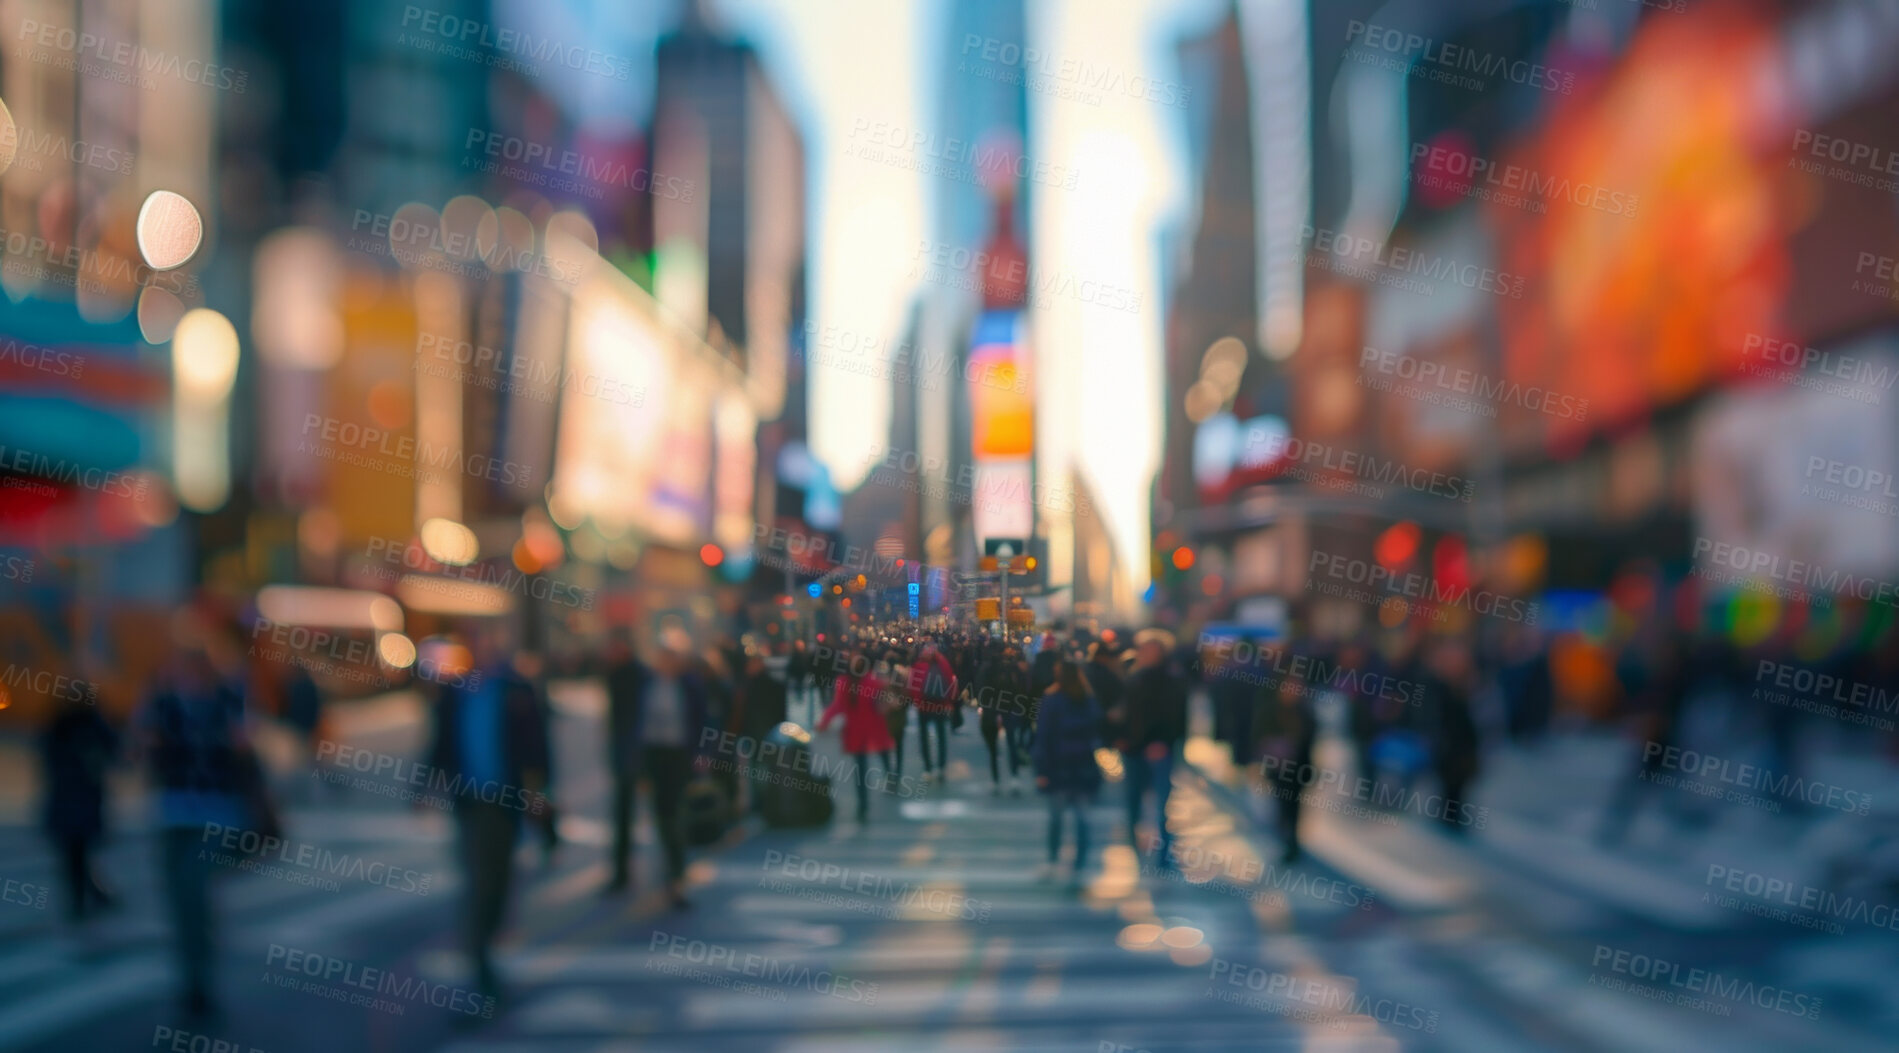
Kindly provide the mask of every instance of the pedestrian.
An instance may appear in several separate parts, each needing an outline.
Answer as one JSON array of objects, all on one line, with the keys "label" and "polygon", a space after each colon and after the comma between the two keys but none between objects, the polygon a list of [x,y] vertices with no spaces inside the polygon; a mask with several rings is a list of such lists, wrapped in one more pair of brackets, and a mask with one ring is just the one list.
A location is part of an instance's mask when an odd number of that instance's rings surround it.
[{"label": "pedestrian", "polygon": [[[957,679],[949,662],[933,641],[925,640],[920,648],[908,678],[911,700],[917,712],[919,737],[925,781],[947,779],[948,736],[958,688]],[[930,748],[932,731],[935,735],[936,750],[933,764]]]},{"label": "pedestrian", "polygon": [[1086,810],[1094,802],[1101,783],[1101,774],[1095,753],[1101,745],[1103,715],[1077,665],[1069,656],[1059,654],[1054,664],[1052,685],[1038,701],[1033,753],[1037,788],[1048,797],[1047,875],[1052,877],[1057,869],[1063,837],[1063,817],[1071,812],[1075,819],[1075,849],[1070,875],[1070,887],[1079,887],[1088,858],[1089,832]]},{"label": "pedestrian", "polygon": [[1521,745],[1533,745],[1541,741],[1548,731],[1553,709],[1554,688],[1548,648],[1538,631],[1532,626],[1516,625],[1510,629],[1504,662],[1498,676],[1506,707],[1506,726],[1511,740]]},{"label": "pedestrian", "polygon": [[1426,692],[1434,708],[1430,722],[1433,765],[1443,799],[1442,810],[1436,818],[1453,834],[1465,833],[1473,817],[1466,796],[1467,786],[1480,769],[1480,740],[1471,709],[1472,665],[1468,648],[1460,641],[1448,639],[1438,642],[1433,651],[1432,671]]},{"label": "pedestrian", "polygon": [[[806,641],[801,638],[793,642],[787,659],[786,670],[786,681],[788,700],[804,705],[808,704],[809,679],[811,672],[811,657]],[[809,723],[809,708],[805,708],[806,720]]]},{"label": "pedestrian", "polygon": [[879,704],[887,686],[874,673],[867,658],[860,652],[853,652],[838,677],[833,700],[818,721],[817,731],[824,732],[833,720],[841,717],[844,723],[841,732],[844,752],[852,757],[857,799],[856,820],[861,825],[869,823],[869,804],[866,759],[873,754],[880,755],[887,773],[892,768],[890,754],[894,746]]},{"label": "pedestrian", "polygon": [[1034,724],[1033,699],[1028,690],[1029,667],[1026,660],[1014,646],[1007,646],[989,660],[981,672],[976,697],[980,732],[987,749],[992,782],[992,797],[1003,793],[998,755],[998,741],[1008,753],[1011,796],[1020,796],[1021,767],[1028,752],[1027,729]]},{"label": "pedestrian", "polygon": [[[727,722],[725,731],[739,737],[753,749],[787,719],[788,687],[769,672],[764,651],[755,645],[746,652],[740,681],[734,697],[734,709]],[[750,791],[750,783],[739,779],[737,765],[720,766],[715,774],[725,783],[733,801],[735,814],[743,814],[746,809],[737,805],[740,790]]]},{"label": "pedestrian", "polygon": [[1119,653],[1111,631],[1089,646],[1088,661],[1081,671],[1104,714],[1121,713],[1126,686]]},{"label": "pedestrian", "polygon": [[546,707],[534,685],[514,668],[509,629],[500,621],[485,625],[471,624],[464,633],[470,642],[475,667],[463,684],[445,686],[435,717],[434,737],[428,755],[429,768],[456,790],[452,802],[457,834],[457,859],[463,882],[462,941],[473,967],[477,987],[484,997],[499,1000],[501,992],[492,961],[492,947],[503,922],[513,879],[513,853],[521,834],[523,811],[542,816],[548,807],[545,793],[550,765]]},{"label": "pedestrian", "polygon": [[1339,650],[1338,668],[1348,684],[1355,685],[1345,692],[1346,723],[1357,765],[1357,777],[1367,780],[1374,789],[1380,782],[1377,745],[1382,734],[1402,728],[1406,722],[1413,686],[1388,675],[1382,661],[1364,640],[1354,639],[1346,642]]},{"label": "pedestrian", "polygon": [[[540,777],[543,790],[537,803],[543,806],[538,813],[532,813],[532,823],[539,838],[543,869],[551,869],[559,842],[559,810],[553,797],[556,774],[552,769],[553,754],[551,747],[547,752],[547,766]],[[546,658],[539,651],[521,647],[512,655],[511,666],[514,672],[531,687],[539,710],[539,723],[547,742],[552,742],[553,711],[546,685]]]},{"label": "pedestrian", "polygon": [[1251,723],[1259,735],[1257,746],[1265,788],[1275,800],[1275,824],[1281,844],[1281,863],[1296,861],[1301,851],[1297,833],[1305,788],[1317,781],[1313,761],[1318,726],[1308,703],[1306,682],[1289,677],[1274,686],[1261,689]]},{"label": "pedestrian", "polygon": [[895,665],[896,653],[888,650],[878,667],[878,677],[885,684],[879,704],[893,747],[894,767],[889,768],[890,774],[900,778],[904,760],[905,742],[910,716],[909,679],[910,671],[908,667]]},{"label": "pedestrian", "polygon": [[638,783],[646,783],[648,802],[666,859],[668,896],[675,909],[690,906],[685,894],[686,847],[680,823],[681,801],[696,769],[710,767],[701,746],[708,718],[706,689],[692,670],[690,642],[682,630],[670,629],[663,634],[655,660],[650,667],[633,658],[630,645],[624,646],[608,680],[609,708],[608,741],[615,780],[613,859],[608,893],[622,892],[629,886],[632,860],[632,829]]},{"label": "pedestrian", "polygon": [[1187,723],[1187,694],[1184,682],[1172,667],[1173,635],[1162,628],[1148,628],[1135,635],[1135,669],[1126,683],[1119,714],[1117,738],[1127,782],[1127,821],[1129,841],[1138,848],[1137,829],[1149,791],[1154,795],[1159,865],[1170,866],[1172,836],[1167,824],[1167,804],[1171,793],[1173,767],[1185,739]]},{"label": "pedestrian", "polygon": [[763,650],[755,646],[746,651],[742,673],[734,699],[734,708],[725,728],[757,744],[788,718],[788,686],[770,673]]},{"label": "pedestrian", "polygon": [[77,923],[84,920],[89,907],[108,909],[117,902],[98,879],[91,857],[105,830],[106,776],[119,751],[119,735],[99,713],[95,696],[78,692],[62,697],[56,714],[44,730],[39,743],[45,780],[44,829],[60,860],[67,893],[68,920]]},{"label": "pedestrian", "polygon": [[1597,833],[1600,844],[1618,845],[1634,820],[1643,797],[1659,776],[1669,749],[1680,744],[1683,718],[1689,693],[1693,689],[1692,648],[1687,634],[1665,628],[1659,630],[1646,648],[1631,646],[1617,670],[1635,717],[1634,724],[1642,738],[1632,769],[1613,789]]},{"label": "pedestrian", "polygon": [[182,983],[181,1002],[187,1016],[198,1019],[214,1015],[215,909],[211,885],[216,864],[203,847],[209,827],[246,830],[272,825],[253,805],[253,793],[261,792],[261,771],[252,750],[237,662],[209,619],[187,611],[174,624],[175,654],[138,717],[140,739],[155,793],[160,859],[167,909],[174,931],[174,947]]},{"label": "pedestrian", "polygon": [[1054,681],[1054,668],[1059,658],[1057,638],[1054,633],[1045,631],[1031,661],[1030,693],[1038,698],[1047,691]]}]

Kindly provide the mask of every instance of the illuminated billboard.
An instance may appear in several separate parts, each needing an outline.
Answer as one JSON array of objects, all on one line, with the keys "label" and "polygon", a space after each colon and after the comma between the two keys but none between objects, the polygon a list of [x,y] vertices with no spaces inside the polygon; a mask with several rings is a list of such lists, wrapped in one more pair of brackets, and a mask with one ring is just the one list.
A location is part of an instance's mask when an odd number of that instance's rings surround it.
[{"label": "illuminated billboard", "polygon": [[990,311],[978,318],[973,338],[968,371],[972,421],[972,454],[977,461],[1027,458],[1033,455],[1033,388],[1028,366],[1028,352],[1023,337],[1025,328],[1021,314],[1014,311]]}]

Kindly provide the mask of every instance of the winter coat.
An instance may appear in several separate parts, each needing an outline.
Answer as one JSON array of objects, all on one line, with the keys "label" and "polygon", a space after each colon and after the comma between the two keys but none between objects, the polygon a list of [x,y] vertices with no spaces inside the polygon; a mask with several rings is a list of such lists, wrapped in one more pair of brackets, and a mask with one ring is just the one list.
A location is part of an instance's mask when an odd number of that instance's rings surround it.
[{"label": "winter coat", "polygon": [[761,740],[787,718],[787,685],[764,671],[745,675],[735,699],[734,710],[728,721],[727,729],[756,741]]},{"label": "winter coat", "polygon": [[817,731],[825,731],[833,720],[841,716],[844,720],[843,747],[847,754],[860,755],[893,750],[895,745],[879,705],[885,686],[876,676],[857,677],[846,674],[838,677],[833,700],[822,715],[817,725]]},{"label": "winter coat", "polygon": [[1041,697],[1034,741],[1031,752],[1037,777],[1048,779],[1043,791],[1050,794],[1094,794],[1101,785],[1101,774],[1094,753],[1101,745],[1102,714],[1098,703],[1090,696],[1075,699],[1057,690]]}]

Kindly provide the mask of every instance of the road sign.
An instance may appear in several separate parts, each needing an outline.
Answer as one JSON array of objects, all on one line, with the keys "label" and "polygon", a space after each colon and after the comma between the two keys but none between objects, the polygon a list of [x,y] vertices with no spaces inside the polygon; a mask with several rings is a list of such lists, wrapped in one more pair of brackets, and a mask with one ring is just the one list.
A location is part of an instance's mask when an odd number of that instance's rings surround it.
[{"label": "road sign", "polygon": [[992,597],[981,597],[975,601],[976,616],[979,621],[994,621],[999,618],[1000,602],[998,598]]}]

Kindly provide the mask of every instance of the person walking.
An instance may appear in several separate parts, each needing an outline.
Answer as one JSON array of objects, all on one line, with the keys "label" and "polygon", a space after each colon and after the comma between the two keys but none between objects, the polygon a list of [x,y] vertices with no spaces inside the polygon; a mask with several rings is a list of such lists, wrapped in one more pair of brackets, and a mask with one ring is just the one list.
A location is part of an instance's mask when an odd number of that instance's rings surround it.
[{"label": "person walking", "polygon": [[[925,640],[911,666],[908,680],[912,702],[917,711],[919,736],[925,781],[947,779],[948,736],[958,688],[957,679],[949,662],[933,640]],[[932,730],[935,735],[936,750],[933,764],[930,748]]]},{"label": "person walking", "polygon": [[706,690],[693,671],[689,640],[677,629],[664,635],[654,664],[649,668],[633,657],[629,641],[624,641],[608,681],[608,741],[615,782],[612,874],[606,891],[614,894],[629,888],[632,863],[632,829],[639,781],[647,783],[649,805],[666,860],[669,899],[676,909],[690,906],[685,894],[686,846],[680,823],[681,801],[696,769],[707,764],[700,745],[708,719]]},{"label": "person walking", "polygon": [[208,824],[248,830],[268,825],[246,796],[261,787],[262,772],[251,749],[240,679],[225,672],[238,667],[208,619],[186,612],[174,626],[175,654],[138,718],[140,740],[155,793],[161,871],[182,987],[181,1002],[186,1015],[197,1020],[214,1015],[215,907],[212,894],[214,860],[202,849]]},{"label": "person walking", "polygon": [[810,723],[809,682],[811,671],[811,657],[805,640],[800,639],[793,642],[786,662],[786,684],[788,701],[796,703],[803,707],[806,722]]},{"label": "person walking", "polygon": [[1281,863],[1292,863],[1300,854],[1298,827],[1305,789],[1318,780],[1313,761],[1318,726],[1307,700],[1308,686],[1301,680],[1287,677],[1275,686],[1261,688],[1250,724],[1259,732],[1257,750],[1262,762],[1262,776],[1267,790],[1275,799],[1275,823],[1282,848]]},{"label": "person walking", "polygon": [[727,730],[757,742],[761,741],[788,718],[788,685],[772,675],[768,668],[764,650],[754,647],[746,652],[743,670],[734,699],[734,709],[727,723]]},{"label": "person walking", "polygon": [[1014,646],[1007,646],[989,660],[981,673],[974,701],[980,715],[979,730],[987,750],[992,782],[992,797],[1002,794],[998,753],[999,740],[1008,753],[1012,797],[1020,794],[1021,767],[1028,752],[1027,729],[1034,725],[1034,701],[1028,690],[1028,663]]},{"label": "person walking", "polygon": [[1104,713],[1110,715],[1122,713],[1126,684],[1123,674],[1121,656],[1112,637],[1106,634],[1089,646],[1087,663],[1082,669],[1083,676]]},{"label": "person walking", "polygon": [[[763,648],[752,646],[746,651],[743,668],[734,698],[734,706],[724,729],[749,744],[748,748],[755,750],[788,716],[788,686],[770,673]],[[751,794],[751,781],[740,779],[738,765],[723,765],[713,774],[725,784],[734,806],[734,815],[743,815],[750,807],[739,805],[740,793]]]},{"label": "person walking", "polygon": [[1075,848],[1070,874],[1070,888],[1079,887],[1087,863],[1090,838],[1086,810],[1094,801],[1102,780],[1095,753],[1100,746],[1103,714],[1076,665],[1068,656],[1058,655],[1053,667],[1053,684],[1038,701],[1033,756],[1037,788],[1048,797],[1047,873],[1051,878],[1057,870],[1063,838],[1063,818],[1071,812],[1075,820]]},{"label": "person walking", "polygon": [[817,723],[819,733],[827,730],[832,721],[841,717],[844,723],[841,732],[844,752],[851,756],[857,801],[856,820],[861,825],[867,824],[869,817],[869,798],[866,763],[870,754],[880,755],[887,773],[891,768],[890,753],[894,746],[880,704],[887,685],[872,672],[868,660],[860,653],[853,653],[845,669],[837,679],[834,698]]},{"label": "person walking", "polygon": [[45,781],[44,828],[60,860],[67,894],[68,919],[75,924],[84,920],[89,908],[108,909],[117,902],[98,879],[91,856],[103,835],[107,772],[119,753],[119,735],[99,713],[95,699],[79,691],[60,699],[59,709],[41,735],[40,750]]},{"label": "person walking", "polygon": [[463,685],[446,687],[440,699],[428,760],[431,770],[456,790],[452,802],[457,832],[457,855],[464,885],[462,937],[480,993],[497,1000],[501,993],[492,962],[492,947],[504,919],[513,877],[513,853],[521,833],[523,812],[544,815],[550,763],[546,708],[536,688],[514,668],[507,628],[499,624],[472,626],[466,633],[480,678],[469,676]]},{"label": "person walking", "polygon": [[1430,729],[1433,764],[1443,798],[1442,810],[1436,818],[1453,834],[1464,834],[1474,817],[1466,799],[1466,788],[1480,769],[1480,739],[1471,709],[1471,684],[1474,676],[1468,647],[1457,639],[1440,641],[1434,649],[1430,685],[1427,692],[1434,707]]},{"label": "person walking", "polygon": [[1052,632],[1044,631],[1030,663],[1030,693],[1037,698],[1045,693],[1054,682],[1054,670],[1059,657],[1057,636]]},{"label": "person walking", "polygon": [[910,713],[909,680],[909,667],[895,665],[896,655],[895,651],[886,651],[876,668],[884,687],[879,704],[893,747],[894,766],[887,766],[889,774],[900,782]]},{"label": "person walking", "polygon": [[1164,629],[1148,628],[1136,634],[1136,664],[1123,692],[1117,736],[1127,782],[1127,823],[1130,843],[1138,848],[1137,829],[1149,791],[1154,795],[1159,858],[1162,867],[1170,865],[1172,838],[1167,822],[1167,804],[1171,794],[1173,766],[1185,739],[1187,724],[1187,688],[1171,666],[1173,636]]}]

